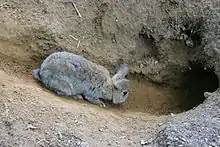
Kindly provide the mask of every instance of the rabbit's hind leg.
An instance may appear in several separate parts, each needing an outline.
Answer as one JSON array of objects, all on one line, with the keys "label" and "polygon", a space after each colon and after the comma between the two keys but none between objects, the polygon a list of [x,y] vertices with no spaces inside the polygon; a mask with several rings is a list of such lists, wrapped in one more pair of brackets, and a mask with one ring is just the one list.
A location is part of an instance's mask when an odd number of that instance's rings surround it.
[{"label": "rabbit's hind leg", "polygon": [[[54,92],[58,95],[62,96],[66,96],[66,93],[59,90],[54,90]],[[84,99],[82,95],[74,95],[70,97],[73,97],[75,99],[79,99],[80,100]],[[69,95],[68,94],[68,96],[69,96]]]},{"label": "rabbit's hind leg", "polygon": [[75,95],[71,97],[75,98],[73,99],[84,99],[82,95]]},{"label": "rabbit's hind leg", "polygon": [[67,95],[63,92],[58,90],[53,90],[57,95],[63,96]]},{"label": "rabbit's hind leg", "polygon": [[48,87],[58,95],[67,96],[71,96],[72,94],[72,89],[69,83],[67,82],[63,79],[53,77],[50,81],[48,86],[50,86]]}]

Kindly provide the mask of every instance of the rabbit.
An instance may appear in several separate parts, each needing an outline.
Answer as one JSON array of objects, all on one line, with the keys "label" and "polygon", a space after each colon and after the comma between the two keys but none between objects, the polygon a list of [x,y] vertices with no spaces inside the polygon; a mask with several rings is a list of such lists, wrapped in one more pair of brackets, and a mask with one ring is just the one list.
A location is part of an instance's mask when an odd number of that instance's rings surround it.
[{"label": "rabbit", "polygon": [[104,67],[90,61],[79,55],[64,51],[58,52],[53,53],[46,58],[41,65],[40,68],[32,70],[32,74],[34,78],[41,82],[49,89],[59,95],[72,97],[76,99],[84,99],[88,101],[93,104],[99,105],[101,107],[106,107],[105,103],[100,99],[106,100],[110,100],[114,104],[120,104],[124,103],[127,99],[129,94],[129,80],[124,77],[128,74],[129,69],[127,64],[122,64],[115,75],[111,78],[109,71]]}]

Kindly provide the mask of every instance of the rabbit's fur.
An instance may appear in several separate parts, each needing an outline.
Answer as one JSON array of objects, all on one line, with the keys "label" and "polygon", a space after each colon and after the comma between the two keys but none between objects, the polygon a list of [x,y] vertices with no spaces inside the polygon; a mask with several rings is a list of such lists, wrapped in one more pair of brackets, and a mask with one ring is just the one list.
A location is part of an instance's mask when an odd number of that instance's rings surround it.
[{"label": "rabbit's fur", "polygon": [[44,84],[45,86],[59,95],[70,96],[74,98],[85,99],[94,104],[100,105],[104,107],[106,105],[99,99],[111,100],[115,104],[119,104],[125,102],[128,97],[129,93],[129,80],[124,79],[128,72],[128,64],[123,64],[114,76],[110,78],[110,74],[108,70],[102,66],[96,64],[90,61],[79,55],[67,52],[57,52],[53,53],[46,58],[41,65],[40,69],[36,69],[32,71],[33,76]]}]

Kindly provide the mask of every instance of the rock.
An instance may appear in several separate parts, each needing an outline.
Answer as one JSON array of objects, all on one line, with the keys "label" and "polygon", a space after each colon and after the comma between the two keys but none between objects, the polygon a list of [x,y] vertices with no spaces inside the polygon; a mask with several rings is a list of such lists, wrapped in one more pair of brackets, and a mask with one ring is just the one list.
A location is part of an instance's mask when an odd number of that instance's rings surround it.
[{"label": "rock", "polygon": [[215,120],[210,120],[196,119],[194,120],[187,120],[173,123],[173,124],[166,125],[156,136],[156,137],[153,142],[152,145],[156,147],[163,146],[185,146],[189,147],[210,146],[220,146],[219,138],[218,137],[220,134],[220,122]]},{"label": "rock", "polygon": [[25,129],[28,130],[36,130],[37,128],[37,127],[31,124],[27,124]]},{"label": "rock", "polygon": [[140,143],[142,146],[149,145],[151,142],[152,144],[153,138],[150,138],[150,139],[146,141],[142,140],[141,141]]},{"label": "rock", "polygon": [[176,115],[172,113],[170,115],[173,117]]}]

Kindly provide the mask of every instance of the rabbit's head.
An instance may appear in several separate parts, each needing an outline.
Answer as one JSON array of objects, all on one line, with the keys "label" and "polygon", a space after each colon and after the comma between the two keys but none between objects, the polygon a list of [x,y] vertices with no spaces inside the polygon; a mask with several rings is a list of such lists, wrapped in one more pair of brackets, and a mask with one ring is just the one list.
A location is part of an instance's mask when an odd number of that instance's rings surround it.
[{"label": "rabbit's head", "polygon": [[116,74],[112,77],[113,85],[113,98],[112,100],[114,104],[119,104],[125,102],[127,100],[129,93],[129,80],[124,77],[128,74],[128,66],[127,64],[123,64],[119,69]]}]

